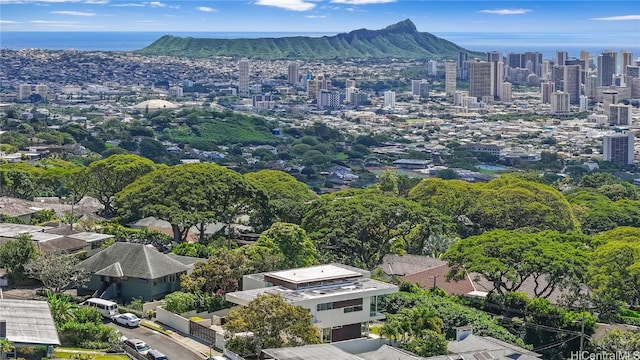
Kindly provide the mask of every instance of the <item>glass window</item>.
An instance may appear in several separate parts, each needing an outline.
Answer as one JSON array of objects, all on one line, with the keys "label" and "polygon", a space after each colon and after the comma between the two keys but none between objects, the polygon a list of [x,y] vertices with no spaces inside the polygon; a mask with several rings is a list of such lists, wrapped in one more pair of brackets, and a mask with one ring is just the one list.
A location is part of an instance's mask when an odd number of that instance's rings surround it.
[{"label": "glass window", "polygon": [[333,308],[333,303],[329,302],[331,303],[322,303],[317,305],[317,311],[321,311],[334,309]]},{"label": "glass window", "polygon": [[330,328],[323,328],[322,331],[322,341],[325,342],[331,342],[331,337],[332,329]]},{"label": "glass window", "polygon": [[345,307],[344,309],[344,313],[358,312],[363,310],[363,309],[362,305],[355,305],[357,306]]}]

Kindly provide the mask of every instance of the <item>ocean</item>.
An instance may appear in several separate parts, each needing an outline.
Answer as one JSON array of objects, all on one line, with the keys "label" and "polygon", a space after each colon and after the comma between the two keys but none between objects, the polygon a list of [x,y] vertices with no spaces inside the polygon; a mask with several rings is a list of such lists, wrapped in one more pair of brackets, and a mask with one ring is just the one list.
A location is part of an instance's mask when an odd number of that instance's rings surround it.
[{"label": "ocean", "polygon": [[[479,51],[500,51],[504,54],[511,52],[539,51],[545,59],[554,59],[556,50],[568,51],[570,57],[579,57],[580,50],[587,50],[591,55],[596,55],[606,49],[617,51],[624,50],[632,51],[636,56],[640,55],[640,33],[611,32],[607,33],[493,33],[481,32],[477,33],[465,32],[434,32],[433,34],[455,43],[470,50]],[[151,32],[0,32],[0,48],[9,49],[33,48],[55,50],[74,49],[84,51],[132,51],[146,47],[165,34],[187,37],[218,38],[247,38],[301,36],[319,37],[336,35],[332,33],[254,32],[177,32],[173,33]]]}]

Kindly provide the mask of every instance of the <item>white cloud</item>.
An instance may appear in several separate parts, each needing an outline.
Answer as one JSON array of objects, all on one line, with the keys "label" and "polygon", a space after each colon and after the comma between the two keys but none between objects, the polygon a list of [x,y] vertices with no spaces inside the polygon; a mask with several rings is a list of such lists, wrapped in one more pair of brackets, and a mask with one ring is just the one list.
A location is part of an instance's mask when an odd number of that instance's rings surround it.
[{"label": "white cloud", "polygon": [[316,5],[315,3],[305,0],[256,0],[255,4],[258,5],[277,7],[293,11],[307,11],[313,9]]},{"label": "white cloud", "polygon": [[59,21],[39,20],[31,20],[29,22],[37,26],[57,27],[72,28],[77,28],[82,27],[84,23],[73,21]]},{"label": "white cloud", "polygon": [[157,1],[154,1],[145,3],[153,7],[164,7],[168,6],[164,3]]},{"label": "white cloud", "polygon": [[532,11],[529,9],[494,9],[492,10],[482,10],[477,12],[482,13],[493,14],[502,15],[515,15],[524,14]]},{"label": "white cloud", "polygon": [[97,14],[93,12],[69,11],[51,11],[52,14],[64,15],[79,16],[94,16]]},{"label": "white cloud", "polygon": [[331,0],[332,3],[344,4],[353,5],[362,5],[375,4],[392,3],[397,1],[395,0]]},{"label": "white cloud", "polygon": [[217,12],[217,10],[213,8],[204,6],[199,6],[201,7],[197,7],[196,9],[202,12]]},{"label": "white cloud", "polygon": [[114,4],[111,6],[118,7],[144,7],[145,5],[141,3],[123,3],[121,4]]},{"label": "white cloud", "polygon": [[640,20],[640,15],[623,15],[621,16],[602,17],[598,18],[591,18],[588,20],[607,21],[636,21]]},{"label": "white cloud", "polygon": [[311,19],[321,19],[326,18],[326,15],[307,15],[304,17]]},{"label": "white cloud", "polygon": [[110,1],[106,0],[0,0],[0,4],[29,4],[44,5],[54,3],[74,3],[95,4],[106,4]]},{"label": "white cloud", "polygon": [[6,20],[0,19],[0,24],[17,24],[18,22],[10,20]]}]

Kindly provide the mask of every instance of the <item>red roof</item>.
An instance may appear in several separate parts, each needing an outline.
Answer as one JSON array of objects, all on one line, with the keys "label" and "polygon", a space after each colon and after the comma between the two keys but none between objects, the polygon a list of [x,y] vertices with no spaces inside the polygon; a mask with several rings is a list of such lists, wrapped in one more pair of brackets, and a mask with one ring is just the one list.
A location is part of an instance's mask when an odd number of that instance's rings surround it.
[{"label": "red roof", "polygon": [[471,281],[467,275],[463,280],[455,281],[451,281],[447,280],[446,275],[450,270],[450,267],[446,264],[413,274],[402,277],[401,279],[407,281],[417,284],[425,288],[433,288],[435,283],[435,287],[442,290],[448,294],[453,295],[463,295],[474,291],[475,289]]}]

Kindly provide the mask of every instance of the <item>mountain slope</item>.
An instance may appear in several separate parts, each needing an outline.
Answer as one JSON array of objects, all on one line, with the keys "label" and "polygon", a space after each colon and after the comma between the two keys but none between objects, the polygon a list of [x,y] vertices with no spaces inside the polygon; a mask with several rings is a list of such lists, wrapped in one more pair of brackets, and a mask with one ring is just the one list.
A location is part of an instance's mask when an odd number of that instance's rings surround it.
[{"label": "mountain slope", "polygon": [[477,56],[482,54],[469,51],[453,43],[428,33],[418,32],[414,24],[408,19],[379,30],[361,29],[333,36],[313,37],[294,37],[243,39],[227,39],[180,37],[165,35],[147,47],[138,51],[138,53],[148,55],[167,55],[193,57],[230,56],[260,59],[298,59],[302,60],[319,59],[337,59],[358,58],[362,59],[407,58],[455,58],[461,52],[466,52],[470,55]]}]

